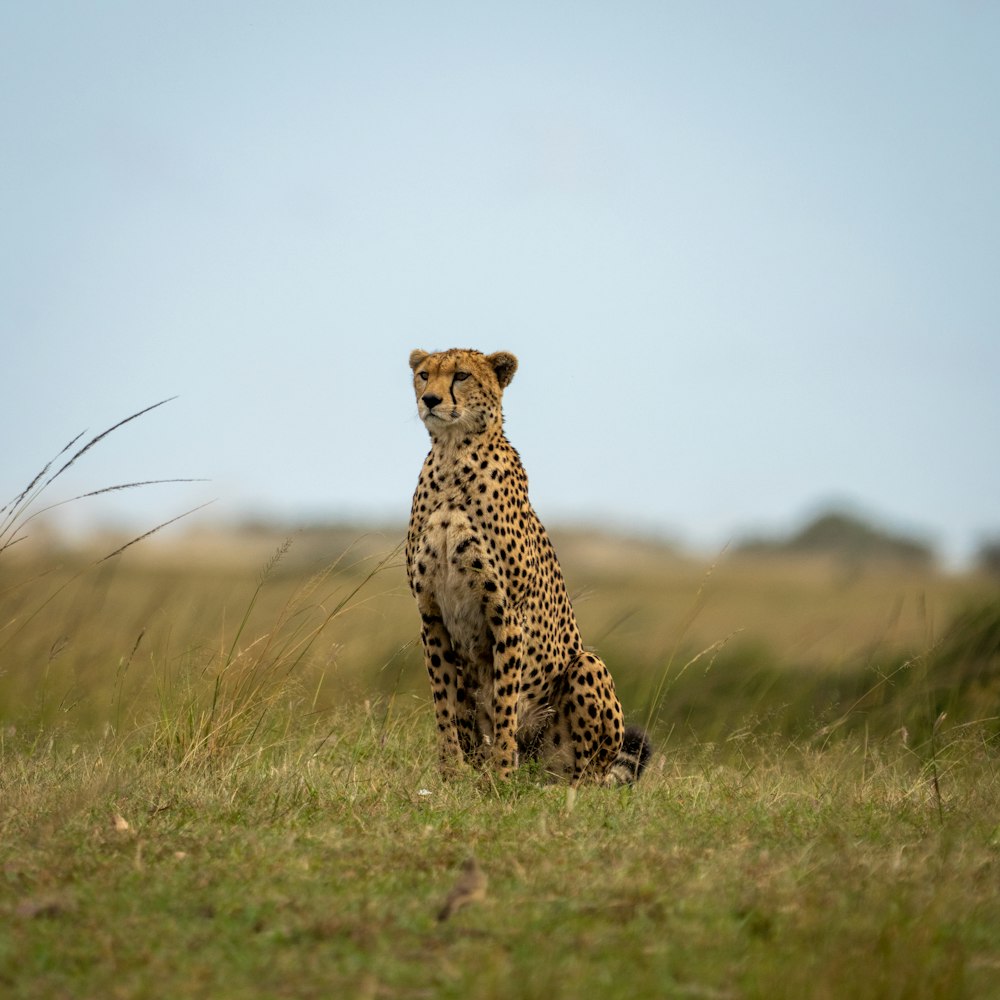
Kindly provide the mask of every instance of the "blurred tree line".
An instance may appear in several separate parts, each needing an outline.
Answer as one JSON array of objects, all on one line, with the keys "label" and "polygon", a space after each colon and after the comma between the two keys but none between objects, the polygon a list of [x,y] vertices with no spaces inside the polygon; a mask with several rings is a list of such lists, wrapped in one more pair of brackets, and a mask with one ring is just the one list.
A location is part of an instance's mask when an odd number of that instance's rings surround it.
[{"label": "blurred tree line", "polygon": [[786,537],[749,537],[737,546],[737,551],[755,554],[823,555],[834,556],[849,562],[890,561],[925,567],[934,561],[935,551],[926,541],[889,531],[870,522],[855,514],[841,510],[832,510],[818,515],[797,531]]}]

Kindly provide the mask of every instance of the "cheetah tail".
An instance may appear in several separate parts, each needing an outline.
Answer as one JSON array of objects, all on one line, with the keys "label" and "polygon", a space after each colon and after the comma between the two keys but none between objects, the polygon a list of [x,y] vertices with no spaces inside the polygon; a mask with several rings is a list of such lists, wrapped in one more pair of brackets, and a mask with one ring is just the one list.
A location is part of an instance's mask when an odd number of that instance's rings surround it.
[{"label": "cheetah tail", "polygon": [[607,779],[610,784],[632,784],[641,776],[652,754],[652,744],[644,730],[638,727],[630,726],[625,730],[621,747],[615,760],[608,772]]}]

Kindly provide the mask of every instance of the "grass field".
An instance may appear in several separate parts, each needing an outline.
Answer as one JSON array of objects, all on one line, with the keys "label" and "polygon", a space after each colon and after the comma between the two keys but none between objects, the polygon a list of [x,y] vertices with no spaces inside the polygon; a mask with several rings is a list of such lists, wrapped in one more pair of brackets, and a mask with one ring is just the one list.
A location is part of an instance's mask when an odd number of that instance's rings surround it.
[{"label": "grass field", "polygon": [[[15,997],[657,997],[1000,997],[1000,784],[997,749],[1000,674],[1000,598],[989,580],[898,568],[728,556],[696,561],[650,543],[570,531],[555,535],[586,639],[608,657],[630,720],[650,726],[658,748],[649,772],[634,790],[544,786],[528,768],[501,789],[474,774],[443,785],[435,773],[431,714],[394,532],[346,530],[294,534],[290,548],[266,532],[148,542],[100,564],[94,554],[20,546],[0,555],[0,995]],[[489,877],[484,897],[442,921],[437,914],[470,856]]]}]

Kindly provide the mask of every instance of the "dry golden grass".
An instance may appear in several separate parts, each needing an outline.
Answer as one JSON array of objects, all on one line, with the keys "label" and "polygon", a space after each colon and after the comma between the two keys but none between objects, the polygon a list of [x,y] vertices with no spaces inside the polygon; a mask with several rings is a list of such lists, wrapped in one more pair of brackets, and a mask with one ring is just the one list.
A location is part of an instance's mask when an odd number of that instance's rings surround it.
[{"label": "dry golden grass", "polygon": [[957,610],[992,589],[988,581],[973,574],[951,575],[928,568],[912,568],[892,563],[852,564],[836,558],[720,554],[701,558],[683,557],[650,542],[554,532],[586,640],[599,646],[607,635],[645,661],[653,650],[669,651],[679,640],[702,649],[731,636],[743,643],[766,646],[781,662],[835,665],[878,646],[893,649],[919,650],[932,643]]},{"label": "dry golden grass", "polygon": [[[402,531],[345,529],[292,532],[289,547],[281,534],[262,530],[190,534],[150,539],[111,560],[96,561],[120,542],[110,537],[87,553],[21,545],[0,561],[0,652],[7,667],[0,681],[0,702],[43,720],[73,716],[92,725],[122,725],[123,715],[183,675],[216,673],[229,658],[260,648],[273,651],[276,632],[316,633],[294,665],[315,709],[341,704],[345,697],[405,691],[423,694],[425,682],[415,641],[418,621],[396,548]],[[648,712],[652,698],[686,669],[699,676],[720,657],[740,656],[760,667],[817,673],[886,664],[929,651],[958,609],[992,592],[987,580],[891,566],[850,567],[831,561],[721,555],[717,560],[686,557],[656,543],[573,531],[554,533],[586,642],[606,655],[632,714]],[[318,628],[337,607],[336,629]]]}]

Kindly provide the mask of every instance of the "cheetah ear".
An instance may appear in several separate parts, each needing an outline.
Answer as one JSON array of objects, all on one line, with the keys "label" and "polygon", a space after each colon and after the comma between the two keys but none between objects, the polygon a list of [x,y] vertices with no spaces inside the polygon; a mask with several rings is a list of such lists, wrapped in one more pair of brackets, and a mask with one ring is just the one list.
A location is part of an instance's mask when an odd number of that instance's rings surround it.
[{"label": "cheetah ear", "polygon": [[412,370],[415,371],[422,364],[424,360],[430,356],[428,352],[418,349],[414,349],[409,356],[409,364]]},{"label": "cheetah ear", "polygon": [[508,352],[498,352],[487,356],[486,360],[493,369],[496,375],[500,388],[504,389],[512,380],[518,366],[518,361],[515,355]]}]

